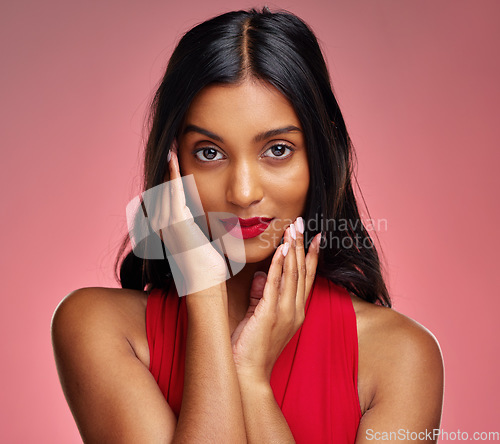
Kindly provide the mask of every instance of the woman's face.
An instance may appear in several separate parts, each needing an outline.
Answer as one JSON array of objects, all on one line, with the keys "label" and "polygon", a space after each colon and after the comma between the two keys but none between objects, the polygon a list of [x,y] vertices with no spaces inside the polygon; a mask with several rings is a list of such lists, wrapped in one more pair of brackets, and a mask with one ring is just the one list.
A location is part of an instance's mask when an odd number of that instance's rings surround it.
[{"label": "woman's face", "polygon": [[[309,184],[309,168],[303,131],[294,109],[285,97],[269,84],[252,80],[248,80],[239,85],[209,86],[202,90],[194,99],[186,115],[179,133],[179,159],[182,175],[193,174],[205,213],[214,212],[228,212],[238,218],[217,222],[236,237],[243,238],[247,263],[259,262],[269,257],[278,245],[286,227],[304,212]],[[241,231],[232,229],[236,220],[240,222]],[[261,218],[257,223],[244,219]]]}]

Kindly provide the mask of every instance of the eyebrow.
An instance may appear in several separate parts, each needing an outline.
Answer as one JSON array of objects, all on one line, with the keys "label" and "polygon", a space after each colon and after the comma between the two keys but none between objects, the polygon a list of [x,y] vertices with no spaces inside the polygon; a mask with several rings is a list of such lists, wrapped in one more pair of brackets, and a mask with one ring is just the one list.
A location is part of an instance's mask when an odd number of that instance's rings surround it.
[{"label": "eyebrow", "polygon": [[[302,132],[301,129],[293,125],[290,125],[285,127],[269,130],[258,134],[254,137],[253,142],[256,143],[275,136],[282,134],[294,132]],[[183,136],[184,135],[190,132],[196,132],[218,141],[224,144],[223,138],[212,132],[198,126],[194,125],[187,125],[183,132]]]}]

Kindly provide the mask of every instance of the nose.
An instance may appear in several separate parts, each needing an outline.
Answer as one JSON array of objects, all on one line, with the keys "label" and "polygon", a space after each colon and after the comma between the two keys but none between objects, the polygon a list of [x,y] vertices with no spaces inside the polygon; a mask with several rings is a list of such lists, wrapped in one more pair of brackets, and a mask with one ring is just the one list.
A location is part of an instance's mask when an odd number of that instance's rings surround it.
[{"label": "nose", "polygon": [[241,161],[234,164],[229,173],[228,178],[228,183],[226,195],[227,201],[242,208],[247,208],[257,203],[262,199],[264,194],[258,167],[251,162],[247,161]]}]

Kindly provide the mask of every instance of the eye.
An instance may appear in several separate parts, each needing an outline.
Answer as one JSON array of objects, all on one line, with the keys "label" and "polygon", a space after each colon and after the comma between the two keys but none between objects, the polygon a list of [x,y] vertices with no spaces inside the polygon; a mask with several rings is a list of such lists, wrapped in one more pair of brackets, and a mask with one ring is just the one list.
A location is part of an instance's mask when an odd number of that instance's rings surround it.
[{"label": "eye", "polygon": [[271,152],[273,156],[265,155],[262,157],[269,157],[277,159],[282,159],[290,157],[291,153],[294,151],[290,145],[281,142],[276,144],[269,148],[266,152]]},{"label": "eye", "polygon": [[[194,154],[197,159],[202,162],[210,162],[214,160],[220,160],[224,158],[221,153],[214,148],[210,147],[206,147],[208,148],[203,148],[195,152]],[[217,158],[217,155],[219,155],[222,157]]]}]

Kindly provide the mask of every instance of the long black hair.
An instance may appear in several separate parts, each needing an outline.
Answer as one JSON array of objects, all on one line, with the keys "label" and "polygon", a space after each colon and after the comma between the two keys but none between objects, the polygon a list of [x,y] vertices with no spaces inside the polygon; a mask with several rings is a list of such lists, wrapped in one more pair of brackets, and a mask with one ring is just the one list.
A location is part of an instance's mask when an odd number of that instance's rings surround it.
[{"label": "long black hair", "polygon": [[[181,38],[170,59],[164,76],[152,102],[149,118],[149,135],[145,149],[143,190],[147,190],[164,182],[167,171],[167,157],[168,151],[179,130],[183,118],[196,94],[209,84],[237,84],[250,77],[270,83],[291,102],[303,128],[310,170],[310,182],[305,213],[305,240],[307,245],[320,230],[324,232],[317,272],[368,302],[391,306],[377,250],[361,218],[353,189],[355,156],[345,123],[332,90],[328,71],[320,47],[312,30],[298,17],[286,11],[272,12],[266,7],[261,11],[254,10],[230,12],[217,16],[194,27]],[[140,289],[167,288],[172,279],[167,260],[151,260],[138,258],[131,250],[126,254],[129,239],[127,235],[120,249],[115,263],[122,288]]]}]

